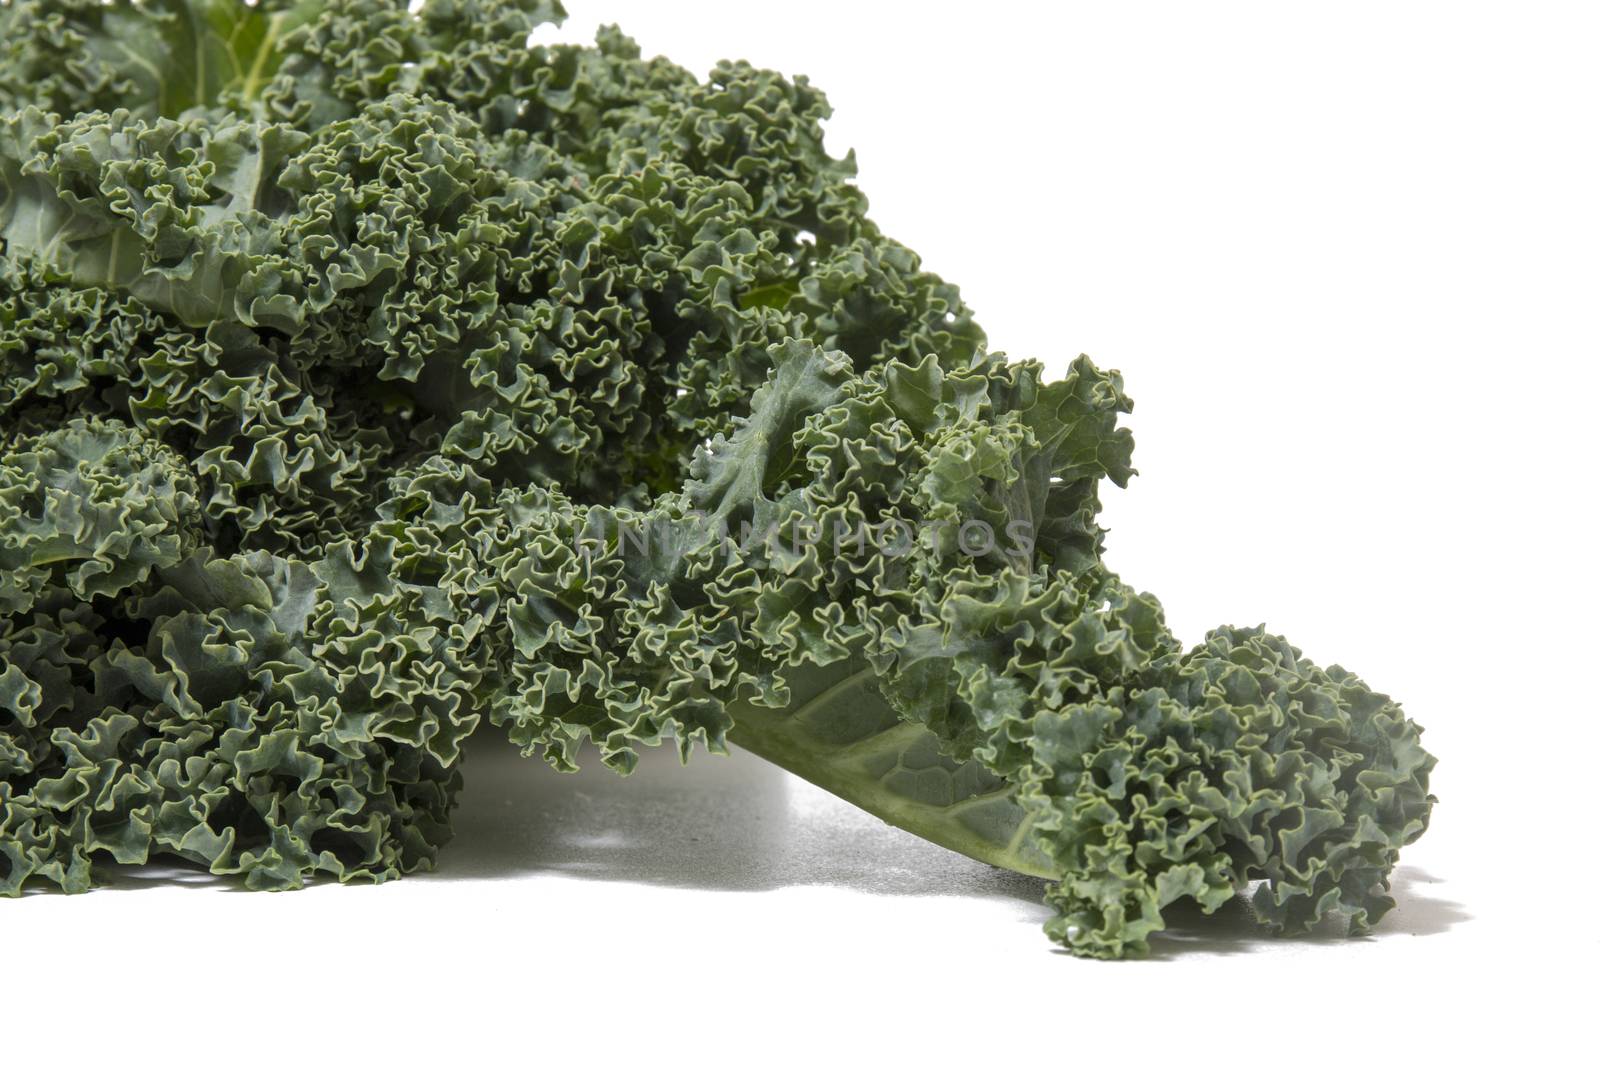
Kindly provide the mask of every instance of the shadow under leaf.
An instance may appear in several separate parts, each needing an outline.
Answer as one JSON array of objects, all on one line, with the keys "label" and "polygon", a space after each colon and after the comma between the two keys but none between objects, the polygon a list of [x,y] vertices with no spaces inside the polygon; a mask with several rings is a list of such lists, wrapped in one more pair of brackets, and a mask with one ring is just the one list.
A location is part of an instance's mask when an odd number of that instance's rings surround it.
[{"label": "shadow under leaf", "polygon": [[473,748],[463,802],[454,819],[456,834],[432,877],[444,879],[505,878],[538,873],[721,891],[757,891],[799,885],[834,885],[879,894],[999,896],[1029,902],[1043,919],[1042,881],[985,865],[899,830],[756,757],[736,750],[726,758],[697,753],[690,768],[680,767],[674,754],[663,749],[644,753],[635,772],[625,779],[598,765],[566,776],[523,758],[503,742],[494,749]]}]

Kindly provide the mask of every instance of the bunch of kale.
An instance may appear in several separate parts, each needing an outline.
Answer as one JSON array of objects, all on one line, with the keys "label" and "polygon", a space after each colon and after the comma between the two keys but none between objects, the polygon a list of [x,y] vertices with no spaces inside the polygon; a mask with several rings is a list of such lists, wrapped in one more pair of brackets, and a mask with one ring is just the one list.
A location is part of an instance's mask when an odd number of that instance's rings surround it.
[{"label": "bunch of kale", "polygon": [[[624,772],[641,744],[744,745],[908,829],[989,862],[1050,878],[1051,935],[1082,955],[1138,953],[1179,897],[1213,910],[1253,881],[1261,922],[1291,932],[1341,912],[1358,931],[1383,914],[1396,853],[1427,826],[1429,757],[1394,703],[1260,630],[1220,629],[1186,652],[1165,628],[1158,605],[1103,568],[1096,486],[1132,475],[1121,380],[1080,358],[1061,382],[990,352],[959,295],[870,222],[849,162],[823,151],[824,98],[806,83],[729,62],[701,81],[607,29],[593,46],[529,46],[530,31],[563,15],[552,0],[278,0],[8,0],[0,20],[0,892],[43,879],[81,891],[98,863],[178,856],[260,888],[295,887],[316,873],[379,880],[433,864],[461,781],[461,742],[486,720],[563,770],[587,747]],[[969,529],[1024,532],[1021,550],[973,552],[959,539]],[[935,531],[882,551],[879,534]]]}]

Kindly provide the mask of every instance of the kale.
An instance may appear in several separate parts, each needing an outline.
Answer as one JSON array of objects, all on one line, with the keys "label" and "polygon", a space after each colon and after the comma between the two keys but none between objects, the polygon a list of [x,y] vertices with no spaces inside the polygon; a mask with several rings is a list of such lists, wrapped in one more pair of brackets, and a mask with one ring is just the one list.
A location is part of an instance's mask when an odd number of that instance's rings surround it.
[{"label": "kale", "polygon": [[529,45],[532,30],[564,14],[551,0],[199,0],[11,0],[0,9],[0,892],[42,881],[89,889],[96,864],[178,856],[262,889],[296,888],[316,874],[377,881],[434,865],[461,784],[462,742],[485,723],[562,771],[588,751],[625,773],[643,746],[751,750],[901,827],[989,863],[1049,879],[1050,935],[1079,955],[1137,955],[1180,897],[1210,912],[1253,883],[1260,922],[1293,933],[1339,913],[1359,932],[1382,916],[1397,852],[1427,827],[1431,758],[1394,702],[1259,629],[1221,628],[1185,651],[1154,601],[1103,565],[1098,487],[1133,475],[1123,381],[1080,357],[1061,380],[992,352],[958,292],[872,224],[850,162],[823,149],[824,96],[805,81],[725,62],[703,82],[606,28],[593,47]]}]

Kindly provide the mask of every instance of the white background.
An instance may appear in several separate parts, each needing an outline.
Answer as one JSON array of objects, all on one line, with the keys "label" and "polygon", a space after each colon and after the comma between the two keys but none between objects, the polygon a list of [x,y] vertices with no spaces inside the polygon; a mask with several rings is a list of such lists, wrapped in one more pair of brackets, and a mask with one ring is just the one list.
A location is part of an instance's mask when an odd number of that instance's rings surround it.
[{"label": "white background", "polygon": [[813,77],[837,107],[829,144],[855,149],[876,219],[962,289],[999,349],[1061,367],[1080,350],[1127,376],[1140,478],[1107,501],[1112,566],[1162,599],[1180,636],[1197,641],[1211,624],[1268,622],[1321,662],[1341,662],[1402,701],[1439,758],[1435,828],[1402,858],[1395,914],[1364,940],[1258,941],[1238,920],[1185,926],[1146,963],[1082,962],[1051,950],[1036,887],[901,834],[751,758],[648,761],[635,778],[567,777],[475,750],[460,833],[439,874],[391,885],[256,896],[166,874],[75,899],[38,893],[3,909],[9,1041],[66,1059],[90,1027],[117,1047],[143,1038],[178,1062],[398,1055],[446,1063],[601,1057],[856,1062],[992,1061],[1387,1062],[1508,1051],[1531,1058],[1579,1039],[1593,953],[1595,698],[1594,434],[1600,239],[1599,24],[1586,5],[920,3],[577,0],[561,39],[586,39],[606,20],[699,73],[726,56]]}]

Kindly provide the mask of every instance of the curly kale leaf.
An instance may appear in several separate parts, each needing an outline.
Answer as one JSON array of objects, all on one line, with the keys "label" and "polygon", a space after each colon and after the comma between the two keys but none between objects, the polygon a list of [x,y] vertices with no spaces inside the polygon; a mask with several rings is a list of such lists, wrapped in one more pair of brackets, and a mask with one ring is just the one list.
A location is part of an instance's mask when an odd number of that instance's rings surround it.
[{"label": "curly kale leaf", "polygon": [[62,115],[124,107],[144,117],[177,116],[193,108],[222,107],[245,108],[258,99],[284,60],[283,39],[328,6],[318,0],[261,0],[248,4],[233,0],[15,0],[0,8],[0,38],[5,62],[0,63],[0,109],[11,111],[31,102]]}]

